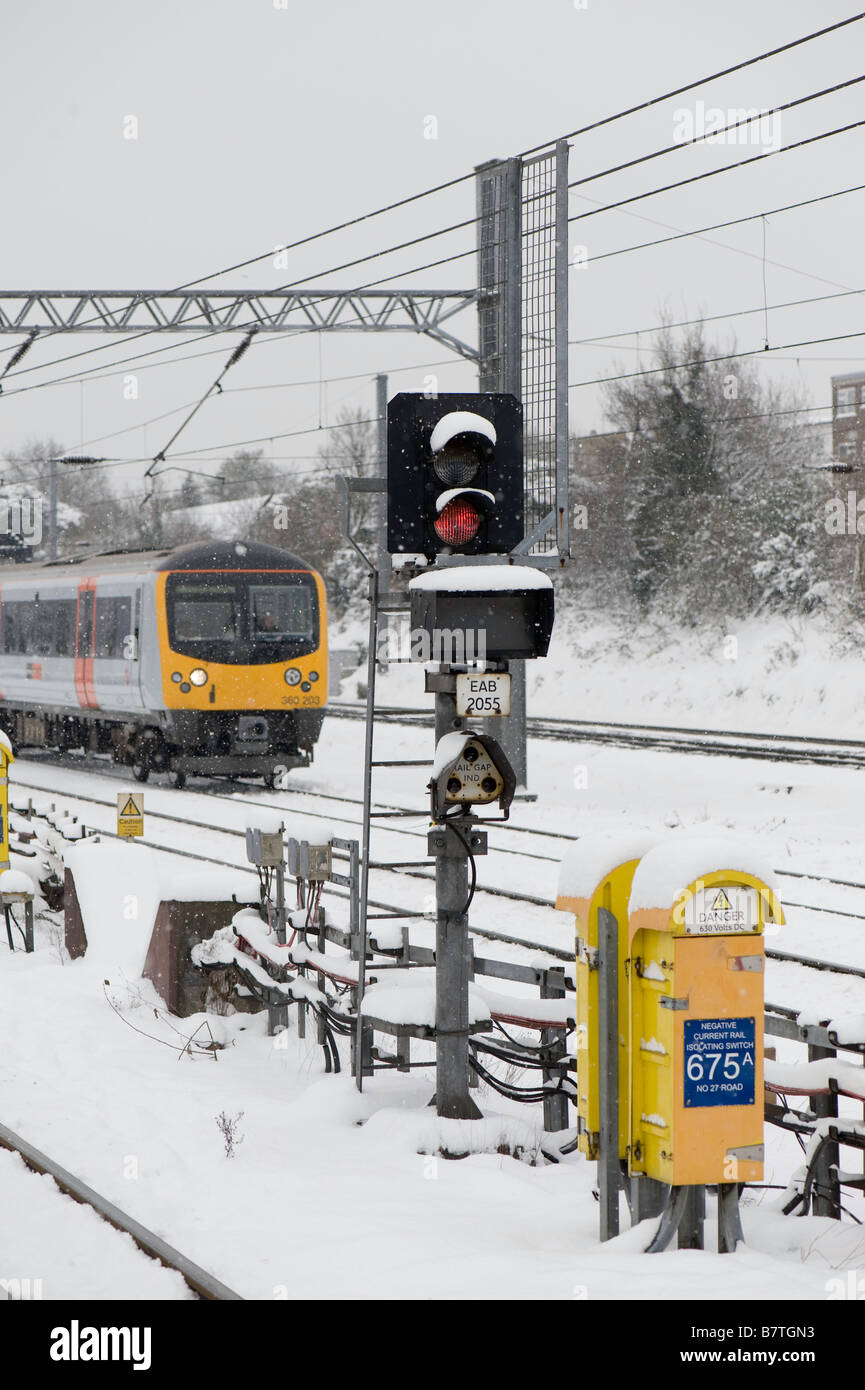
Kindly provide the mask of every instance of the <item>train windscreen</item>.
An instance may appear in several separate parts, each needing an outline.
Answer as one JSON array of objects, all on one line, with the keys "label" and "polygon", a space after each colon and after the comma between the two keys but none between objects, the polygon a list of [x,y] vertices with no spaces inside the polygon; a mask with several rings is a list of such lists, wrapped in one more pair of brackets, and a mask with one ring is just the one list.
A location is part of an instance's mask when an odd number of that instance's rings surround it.
[{"label": "train windscreen", "polygon": [[258,664],[287,661],[312,651],[318,646],[318,614],[317,593],[313,576],[304,572],[276,573],[212,574],[191,572],[170,574],[166,583],[166,602],[170,646],[173,651],[199,659],[231,664]]}]

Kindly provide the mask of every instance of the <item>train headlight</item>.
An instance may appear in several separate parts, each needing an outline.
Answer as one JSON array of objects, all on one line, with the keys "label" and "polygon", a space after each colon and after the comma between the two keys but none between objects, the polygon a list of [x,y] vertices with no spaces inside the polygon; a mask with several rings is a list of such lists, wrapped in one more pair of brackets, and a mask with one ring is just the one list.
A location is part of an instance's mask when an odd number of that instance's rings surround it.
[{"label": "train headlight", "polygon": [[315,671],[310,671],[308,678],[310,682],[317,682],[319,678],[319,673]]},{"label": "train headlight", "polygon": [[207,682],[208,676],[206,670],[202,668],[196,668],[191,671],[189,678],[193,685],[198,686],[202,686]]},{"label": "train headlight", "polygon": [[171,677],[172,683],[178,684],[184,679],[180,671],[176,671],[172,673]]},{"label": "train headlight", "polygon": [[289,666],[284,673],[284,680],[288,685],[293,686],[299,684],[302,679],[302,674],[300,670]]}]

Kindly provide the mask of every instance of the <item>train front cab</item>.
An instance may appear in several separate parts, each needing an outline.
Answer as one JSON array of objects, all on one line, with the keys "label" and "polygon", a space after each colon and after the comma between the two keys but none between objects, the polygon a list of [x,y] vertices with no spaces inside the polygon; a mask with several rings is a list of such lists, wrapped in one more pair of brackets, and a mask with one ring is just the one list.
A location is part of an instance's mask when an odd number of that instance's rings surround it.
[{"label": "train front cab", "polygon": [[170,749],[170,767],[179,779],[188,773],[261,775],[271,779],[276,769],[309,765],[323,719],[327,696],[327,643],[325,591],[321,576],[275,547],[244,545],[242,556],[221,564],[204,565],[194,546],[181,567],[172,567],[157,575],[155,599],[165,736]]}]

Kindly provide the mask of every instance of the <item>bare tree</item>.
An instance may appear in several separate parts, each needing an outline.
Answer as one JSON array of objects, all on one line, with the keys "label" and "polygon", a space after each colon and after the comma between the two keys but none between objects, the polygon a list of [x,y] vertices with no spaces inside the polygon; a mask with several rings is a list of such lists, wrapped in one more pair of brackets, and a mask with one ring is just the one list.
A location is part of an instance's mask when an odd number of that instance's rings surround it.
[{"label": "bare tree", "polygon": [[607,414],[627,440],[625,465],[626,491],[618,552],[629,571],[632,592],[643,608],[658,602],[686,622],[709,613],[752,613],[770,605],[803,612],[823,602],[829,564],[810,443],[796,422],[803,403],[791,393],[766,385],[755,363],[733,358],[735,343],[726,349],[707,343],[700,324],[677,339],[669,329],[658,335],[655,371],[607,386]]}]

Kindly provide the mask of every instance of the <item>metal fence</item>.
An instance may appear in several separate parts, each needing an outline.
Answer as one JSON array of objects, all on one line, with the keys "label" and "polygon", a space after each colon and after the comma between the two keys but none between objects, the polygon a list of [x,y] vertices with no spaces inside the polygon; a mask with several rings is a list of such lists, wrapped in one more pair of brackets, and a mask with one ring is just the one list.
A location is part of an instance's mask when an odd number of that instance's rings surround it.
[{"label": "metal fence", "polygon": [[479,166],[477,179],[480,390],[512,392],[522,399],[524,412],[526,540],[519,549],[536,561],[561,559],[568,554],[568,410],[567,383],[568,285],[567,214],[567,143],[563,142],[528,159],[512,159]]}]

